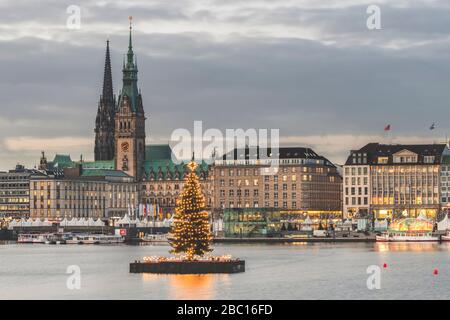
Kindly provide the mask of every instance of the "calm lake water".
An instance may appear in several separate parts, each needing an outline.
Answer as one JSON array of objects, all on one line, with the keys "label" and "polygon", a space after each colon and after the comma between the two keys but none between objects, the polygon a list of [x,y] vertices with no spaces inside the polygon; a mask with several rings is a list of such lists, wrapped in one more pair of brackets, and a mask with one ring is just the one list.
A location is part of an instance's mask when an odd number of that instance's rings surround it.
[{"label": "calm lake water", "polygon": [[[0,299],[7,299],[450,299],[450,244],[363,244],[298,244],[280,245],[215,245],[214,254],[228,253],[246,260],[246,273],[223,275],[157,275],[129,273],[129,262],[147,255],[168,255],[169,247],[161,245],[131,246],[124,245],[110,246],[66,245],[56,246],[48,245],[0,244]],[[66,272],[69,265],[78,265],[81,270],[81,290],[67,290],[66,282],[69,276]],[[369,290],[366,283],[368,276],[366,270],[369,265],[381,266],[381,290]],[[438,275],[432,274],[436,267],[439,271]],[[382,268],[386,262],[388,268]]]}]

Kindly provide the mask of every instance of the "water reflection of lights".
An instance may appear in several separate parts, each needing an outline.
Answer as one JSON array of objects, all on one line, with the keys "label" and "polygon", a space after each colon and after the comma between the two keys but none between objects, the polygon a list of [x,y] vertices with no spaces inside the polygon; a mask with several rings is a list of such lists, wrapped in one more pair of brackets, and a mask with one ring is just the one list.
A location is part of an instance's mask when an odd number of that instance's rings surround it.
[{"label": "water reflection of lights", "polygon": [[301,246],[307,246],[308,244],[308,242],[304,241],[296,241],[294,242],[286,243],[286,245]]},{"label": "water reflection of lights", "polygon": [[212,274],[196,275],[192,274],[182,275],[166,275],[143,273],[143,281],[153,281],[168,280],[167,287],[170,299],[216,299],[215,294],[216,291],[214,287],[218,284],[221,286],[226,285],[230,283],[230,275],[226,274]]},{"label": "water reflection of lights", "polygon": [[450,250],[450,246],[443,245],[441,248],[439,243],[419,243],[421,242],[413,243],[402,242],[394,243],[383,243],[379,242],[375,244],[375,251],[382,252],[432,252],[438,250]]}]

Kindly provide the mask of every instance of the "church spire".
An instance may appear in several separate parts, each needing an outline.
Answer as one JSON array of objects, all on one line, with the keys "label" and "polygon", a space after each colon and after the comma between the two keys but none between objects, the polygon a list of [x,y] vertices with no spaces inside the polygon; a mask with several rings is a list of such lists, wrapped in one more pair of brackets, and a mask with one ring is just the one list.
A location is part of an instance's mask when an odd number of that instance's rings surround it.
[{"label": "church spire", "polygon": [[128,51],[126,55],[126,60],[123,67],[123,84],[121,94],[119,98],[119,107],[121,104],[125,96],[129,100],[129,104],[133,112],[142,112],[139,108],[139,102],[138,100],[139,92],[137,84],[138,77],[137,76],[138,71],[137,66],[135,62],[133,49],[132,42],[132,18],[130,15],[129,19],[130,23],[129,28],[129,40]]},{"label": "church spire", "polygon": [[133,62],[134,54],[132,44],[132,16],[129,16],[129,42],[127,56],[127,66],[131,67],[132,65],[134,68]]},{"label": "church spire", "polygon": [[113,93],[113,88],[112,77],[111,66],[110,53],[109,44],[109,40],[108,38],[107,42],[105,58],[104,72],[103,87],[102,96],[104,101],[109,103],[113,101],[114,98]]},{"label": "church spire", "polygon": [[115,141],[114,140],[114,131],[115,103],[115,99],[113,91],[113,84],[112,79],[111,64],[109,44],[109,40],[107,40],[106,47],[104,70],[103,86],[98,107],[95,125],[95,147],[94,152],[95,156],[95,160],[112,160],[114,156]]}]

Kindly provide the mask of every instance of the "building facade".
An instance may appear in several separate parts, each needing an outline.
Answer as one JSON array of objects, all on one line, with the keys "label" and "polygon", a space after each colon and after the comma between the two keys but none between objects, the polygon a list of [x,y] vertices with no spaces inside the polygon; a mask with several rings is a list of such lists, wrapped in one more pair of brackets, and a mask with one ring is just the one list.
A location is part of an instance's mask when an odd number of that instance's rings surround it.
[{"label": "building facade", "polygon": [[435,219],[440,211],[441,203],[441,168],[443,156],[447,151],[446,144],[410,145],[387,145],[376,143],[370,143],[360,149],[351,151],[343,169],[344,175],[343,195],[344,199],[344,216],[349,218],[354,217],[369,217],[377,219],[394,219],[404,217],[415,217],[422,215]]},{"label": "building facade", "polygon": [[450,213],[450,150],[446,149],[442,157],[441,167],[440,174],[440,189],[441,209],[441,213]]},{"label": "building facade", "polygon": [[41,174],[36,170],[25,169],[22,165],[17,165],[15,169],[8,172],[0,172],[0,217],[5,218],[28,218],[30,211],[29,195],[30,193],[30,176]]},{"label": "building facade", "polygon": [[234,150],[221,159],[214,162],[213,170],[213,205],[215,210],[223,210],[229,208],[273,208],[298,214],[304,214],[314,216],[327,215],[338,216],[342,215],[341,185],[342,179],[335,165],[325,158],[317,154],[311,148],[279,148],[278,158],[263,160],[258,147],[255,155],[250,156],[251,151],[247,148],[243,150]]},{"label": "building facade", "polygon": [[[174,156],[169,145],[148,145],[146,148],[146,159],[152,159],[145,161],[145,176],[140,184],[141,190],[141,199],[142,203],[152,204],[158,207],[160,218],[167,218],[173,215],[175,208],[177,199],[183,187],[185,178],[188,171],[184,162],[173,161]],[[200,183],[204,193],[207,210],[211,210],[213,193],[212,188],[212,178],[210,172],[210,168],[203,160],[197,168],[196,172],[199,177]]]},{"label": "building facade", "polygon": [[138,205],[138,187],[133,178],[120,171],[113,170],[85,169],[79,168],[66,169],[62,172],[47,171],[30,177],[29,187],[30,201],[30,217],[44,219],[83,218],[91,217],[95,219],[99,218],[105,220],[116,217],[121,217]]}]

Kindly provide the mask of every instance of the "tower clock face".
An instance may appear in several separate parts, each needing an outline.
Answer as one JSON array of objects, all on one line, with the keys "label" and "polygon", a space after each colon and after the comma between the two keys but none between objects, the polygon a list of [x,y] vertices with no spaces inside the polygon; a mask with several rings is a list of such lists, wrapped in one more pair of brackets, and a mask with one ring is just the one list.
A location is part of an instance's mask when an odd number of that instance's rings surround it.
[{"label": "tower clock face", "polygon": [[129,149],[129,144],[128,142],[125,142],[121,143],[121,148],[123,152],[127,152]]}]

